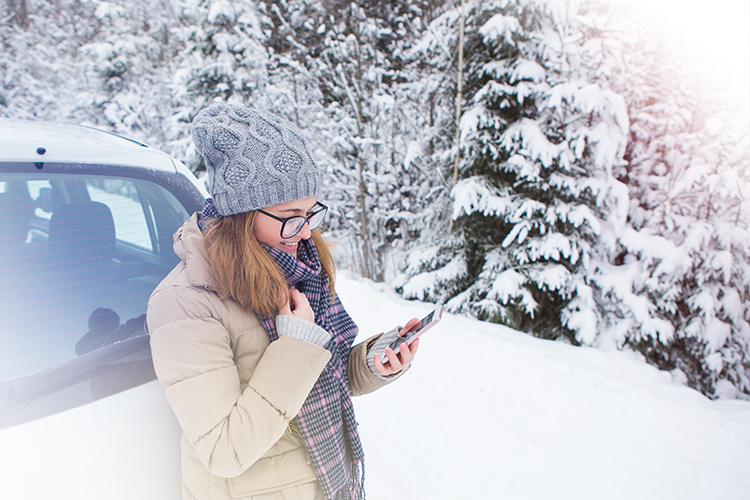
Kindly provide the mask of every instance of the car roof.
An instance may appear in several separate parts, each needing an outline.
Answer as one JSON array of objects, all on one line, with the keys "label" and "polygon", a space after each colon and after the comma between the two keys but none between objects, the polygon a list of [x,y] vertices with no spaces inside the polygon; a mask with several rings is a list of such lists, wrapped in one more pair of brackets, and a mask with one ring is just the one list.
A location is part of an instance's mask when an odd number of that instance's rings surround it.
[{"label": "car roof", "polygon": [[139,142],[105,131],[82,125],[57,122],[47,122],[0,118],[0,162],[36,162],[116,165],[151,169],[166,172],[177,172],[176,161],[166,154]]}]

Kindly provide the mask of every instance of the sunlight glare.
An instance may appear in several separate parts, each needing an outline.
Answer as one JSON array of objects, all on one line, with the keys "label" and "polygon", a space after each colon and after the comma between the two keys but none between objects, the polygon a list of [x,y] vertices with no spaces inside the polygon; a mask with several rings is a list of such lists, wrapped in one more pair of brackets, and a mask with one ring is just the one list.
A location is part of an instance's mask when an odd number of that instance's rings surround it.
[{"label": "sunlight glare", "polygon": [[750,0],[714,0],[710,2],[703,0],[623,0],[624,2],[636,5],[651,15],[664,26],[664,35],[672,37],[693,54],[703,69],[703,73],[724,79],[727,87],[750,96]]}]

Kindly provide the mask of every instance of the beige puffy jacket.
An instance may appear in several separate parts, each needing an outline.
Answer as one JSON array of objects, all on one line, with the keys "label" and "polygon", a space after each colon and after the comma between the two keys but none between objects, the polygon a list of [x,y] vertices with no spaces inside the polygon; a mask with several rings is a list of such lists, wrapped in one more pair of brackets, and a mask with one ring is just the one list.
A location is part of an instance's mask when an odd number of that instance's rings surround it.
[{"label": "beige puffy jacket", "polygon": [[[303,442],[290,432],[289,423],[296,415],[329,359],[330,353],[319,345],[284,334],[272,344],[255,315],[243,311],[235,301],[218,299],[201,232],[194,214],[175,234],[174,249],[182,261],[154,291],[149,302],[147,319],[155,371],[183,431],[182,448],[183,498],[188,499],[322,499],[312,465],[308,464]],[[366,365],[366,352],[378,336],[351,348],[348,367],[349,388],[353,396],[368,393],[390,382],[375,376]]]}]

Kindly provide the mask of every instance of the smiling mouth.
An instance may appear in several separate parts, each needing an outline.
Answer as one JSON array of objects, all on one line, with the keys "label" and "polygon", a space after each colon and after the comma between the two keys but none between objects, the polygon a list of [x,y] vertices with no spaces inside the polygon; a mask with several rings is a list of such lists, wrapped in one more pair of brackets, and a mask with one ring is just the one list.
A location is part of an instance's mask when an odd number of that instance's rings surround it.
[{"label": "smiling mouth", "polygon": [[298,245],[299,241],[291,242],[283,242],[282,240],[281,245],[291,248],[296,248]]}]

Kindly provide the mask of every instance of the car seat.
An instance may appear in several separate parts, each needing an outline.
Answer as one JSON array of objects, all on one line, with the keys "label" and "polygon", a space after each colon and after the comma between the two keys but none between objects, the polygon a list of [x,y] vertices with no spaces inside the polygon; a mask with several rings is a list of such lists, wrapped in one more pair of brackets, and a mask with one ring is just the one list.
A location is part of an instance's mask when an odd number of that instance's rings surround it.
[{"label": "car seat", "polygon": [[111,259],[116,253],[116,244],[114,220],[111,211],[104,203],[87,201],[66,204],[58,206],[50,220],[49,229],[48,252],[55,262],[73,265],[85,265],[89,263],[100,265]]}]

